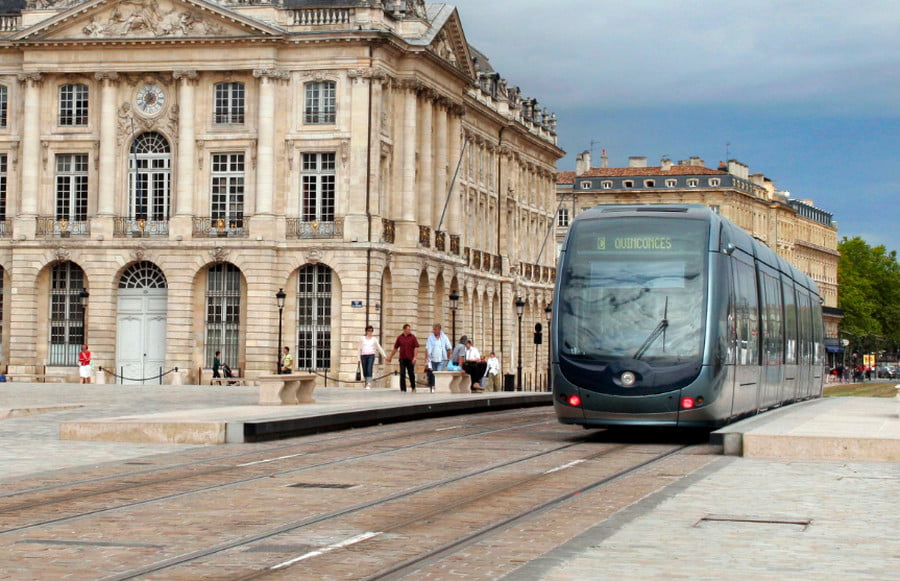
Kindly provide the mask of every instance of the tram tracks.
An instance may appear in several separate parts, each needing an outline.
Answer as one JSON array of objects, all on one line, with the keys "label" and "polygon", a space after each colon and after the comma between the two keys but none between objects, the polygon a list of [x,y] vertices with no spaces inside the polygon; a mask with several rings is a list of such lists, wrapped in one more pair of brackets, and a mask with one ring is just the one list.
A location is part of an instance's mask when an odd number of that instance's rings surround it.
[{"label": "tram tracks", "polygon": [[[382,449],[306,465],[299,468],[273,472],[270,467],[273,463],[288,459],[338,453],[361,445],[358,440],[382,436],[379,432],[361,434],[353,438],[327,438],[327,448],[316,447],[323,442],[309,443],[304,441],[290,445],[271,447],[265,450],[181,463],[174,465],[109,476],[72,483],[68,488],[101,483],[120,478],[124,479],[150,475],[157,476],[146,481],[123,481],[98,489],[72,492],[47,499],[38,499],[0,506],[0,536],[54,524],[58,524],[97,515],[248,484],[256,481],[277,477],[281,477],[406,450],[436,445],[461,438],[481,436],[499,431],[533,427],[551,422],[543,419],[539,421],[528,421],[501,429],[472,427],[474,431],[463,433],[437,432],[433,429],[428,430],[416,429],[410,433],[392,434],[393,429],[386,430],[391,439],[378,439],[378,445]],[[150,491],[148,497],[128,502],[120,502],[111,506],[99,501],[100,506],[94,509],[75,506],[70,515],[59,515],[58,505],[81,502],[110,495],[119,495],[134,490]],[[253,472],[247,477],[230,479],[223,483],[198,486],[173,493],[152,495],[153,488],[163,486],[170,489],[178,483],[213,477],[224,477],[232,471]],[[27,518],[27,511],[40,508],[53,508],[54,517],[16,525],[10,524],[11,514]],[[391,440],[433,436],[435,433],[442,436],[411,444],[390,445]],[[46,487],[5,495],[9,497],[46,492]],[[268,456],[273,452],[300,448],[305,450],[295,454],[282,454],[273,458]],[[262,456],[267,457],[236,464],[219,465],[223,462]],[[198,472],[192,472],[192,468],[210,464],[218,464]]]}]

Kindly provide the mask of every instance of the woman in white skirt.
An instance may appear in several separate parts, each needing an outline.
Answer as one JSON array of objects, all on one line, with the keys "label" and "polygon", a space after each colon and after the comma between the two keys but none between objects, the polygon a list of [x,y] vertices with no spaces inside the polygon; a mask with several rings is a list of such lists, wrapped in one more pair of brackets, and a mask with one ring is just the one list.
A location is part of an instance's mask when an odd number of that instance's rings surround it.
[{"label": "woman in white skirt", "polygon": [[88,349],[87,345],[83,344],[80,352],[78,356],[80,383],[91,383],[91,373],[92,369],[91,362],[91,353]]}]

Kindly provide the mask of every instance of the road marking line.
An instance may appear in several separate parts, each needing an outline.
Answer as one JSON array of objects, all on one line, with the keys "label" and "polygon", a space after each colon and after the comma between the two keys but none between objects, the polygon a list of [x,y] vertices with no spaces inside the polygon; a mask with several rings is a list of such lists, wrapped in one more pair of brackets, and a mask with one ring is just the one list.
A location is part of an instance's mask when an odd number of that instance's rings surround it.
[{"label": "road marking line", "polygon": [[269,568],[271,570],[275,570],[289,566],[303,560],[330,552],[335,550],[341,548],[355,544],[382,534],[381,532],[367,532],[345,540],[299,556],[284,562],[280,563]]},{"label": "road marking line", "polygon": [[583,459],[579,459],[563,465],[548,470],[543,474],[549,474],[561,470],[574,466],[581,463],[586,461]]},{"label": "road marking line", "polygon": [[284,459],[292,458],[305,455],[305,453],[299,453],[297,454],[289,455],[268,459],[241,464],[238,464],[237,467],[243,467],[272,462]]},{"label": "road marking line", "polygon": [[439,428],[434,431],[443,431],[456,429],[460,429],[463,425],[454,425],[456,426],[452,426],[443,428]]}]

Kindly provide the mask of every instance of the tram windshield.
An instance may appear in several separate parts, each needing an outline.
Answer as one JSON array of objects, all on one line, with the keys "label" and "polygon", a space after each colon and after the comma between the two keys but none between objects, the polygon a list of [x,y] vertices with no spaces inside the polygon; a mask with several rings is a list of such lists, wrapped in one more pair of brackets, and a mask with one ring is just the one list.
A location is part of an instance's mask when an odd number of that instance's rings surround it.
[{"label": "tram windshield", "polygon": [[705,264],[708,233],[708,225],[705,221],[625,217],[616,219],[574,222],[568,243],[559,291],[559,348],[561,356],[580,360],[608,361],[621,358],[638,359],[657,364],[675,364],[698,358],[702,351],[706,288]]}]

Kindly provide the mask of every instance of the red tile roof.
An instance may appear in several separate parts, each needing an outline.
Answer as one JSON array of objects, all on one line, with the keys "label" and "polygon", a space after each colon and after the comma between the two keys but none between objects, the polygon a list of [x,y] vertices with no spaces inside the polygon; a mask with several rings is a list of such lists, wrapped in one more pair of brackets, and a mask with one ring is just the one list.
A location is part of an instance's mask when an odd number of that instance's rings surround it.
[{"label": "red tile roof", "polygon": [[556,184],[573,184],[576,176],[574,171],[563,171],[558,173]]}]

